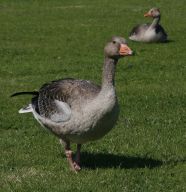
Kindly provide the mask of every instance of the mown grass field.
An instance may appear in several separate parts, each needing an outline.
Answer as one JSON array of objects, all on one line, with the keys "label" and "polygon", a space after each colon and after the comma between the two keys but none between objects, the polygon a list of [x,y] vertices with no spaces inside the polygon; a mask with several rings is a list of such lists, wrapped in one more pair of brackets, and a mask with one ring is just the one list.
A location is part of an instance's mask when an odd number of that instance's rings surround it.
[{"label": "mown grass field", "polygon": [[[186,32],[185,13],[186,5],[185,0],[158,0],[154,2],[143,0],[132,0],[128,1],[122,0],[96,0],[92,1],[84,0],[40,0],[36,1],[32,0],[27,1],[21,0],[0,0],[0,105],[1,153],[0,158],[1,168],[0,191],[60,191],[111,192],[115,191],[120,192],[182,192],[186,191],[186,59]],[[116,81],[116,87],[121,108],[120,118],[116,127],[101,140],[84,145],[82,149],[82,160],[83,170],[77,174],[70,171],[62,148],[57,138],[42,128],[33,118],[31,114],[18,115],[18,109],[30,102],[30,96],[12,98],[8,96],[17,91],[28,91],[37,90],[42,84],[51,80],[68,77],[87,79],[100,83],[103,58],[103,48],[108,39],[114,35],[127,37],[132,27],[139,23],[149,22],[150,20],[143,17],[143,13],[155,6],[159,7],[162,13],[161,23],[169,35],[170,42],[165,44],[145,44],[128,41],[129,45],[135,52],[135,56],[122,59],[117,66]]]}]

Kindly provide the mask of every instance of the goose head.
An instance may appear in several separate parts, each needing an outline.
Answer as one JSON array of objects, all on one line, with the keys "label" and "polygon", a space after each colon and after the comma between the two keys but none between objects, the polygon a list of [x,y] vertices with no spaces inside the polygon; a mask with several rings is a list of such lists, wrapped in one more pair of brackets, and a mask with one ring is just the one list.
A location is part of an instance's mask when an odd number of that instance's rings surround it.
[{"label": "goose head", "polygon": [[160,17],[160,10],[157,8],[154,8],[150,9],[146,14],[145,12],[144,17],[150,17],[155,18]]},{"label": "goose head", "polygon": [[129,48],[125,39],[121,37],[115,37],[117,36],[113,37],[112,38],[106,45],[104,49],[105,58],[106,57],[111,58],[115,60],[119,59],[120,58],[125,56],[129,56],[133,54],[132,50]]}]

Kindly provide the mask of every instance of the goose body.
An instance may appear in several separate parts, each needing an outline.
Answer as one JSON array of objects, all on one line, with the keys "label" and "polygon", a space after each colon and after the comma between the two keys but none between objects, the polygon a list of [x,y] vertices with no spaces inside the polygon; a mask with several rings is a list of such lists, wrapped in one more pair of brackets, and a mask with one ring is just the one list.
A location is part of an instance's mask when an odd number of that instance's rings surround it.
[{"label": "goose body", "polygon": [[[38,93],[38,96],[34,97],[31,105],[33,114],[40,124],[46,127],[52,132],[59,137],[66,138],[64,139],[75,143],[82,144],[86,142],[98,139],[102,137],[112,128],[116,121],[118,117],[119,111],[117,100],[114,88],[105,90],[101,90],[100,86],[96,85],[89,81],[83,80],[67,79],[55,81],[43,86]],[[50,95],[51,91],[52,89],[52,95]]]},{"label": "goose body", "polygon": [[160,20],[160,13],[159,9],[155,8],[153,8],[147,13],[143,15],[146,17],[151,17],[153,18],[153,22],[150,24],[144,24],[138,25],[132,29],[131,33],[130,31],[129,39],[135,41],[151,43],[152,42],[166,42],[167,40],[167,35],[165,31],[161,25],[159,24]]},{"label": "goose body", "polygon": [[[119,109],[114,84],[114,80],[115,68],[119,58],[132,54],[132,52],[126,44],[125,38],[117,37],[113,37],[111,41],[106,45],[104,50],[105,54],[102,79],[102,85],[100,86],[86,80],[78,80],[70,78],[53,81],[42,86],[38,92],[19,92],[12,95],[15,96],[25,94],[30,94],[34,95],[30,103],[26,108],[23,108],[18,112],[23,113],[32,112],[36,120],[43,126],[47,128],[58,137],[59,137],[61,142],[65,144],[65,152],[71,168],[77,172],[80,168],[79,164],[80,158],[80,150],[81,144],[101,138],[113,128],[118,118],[119,113]],[[77,144],[77,154],[76,160],[72,160],[72,153],[70,149],[70,143],[72,142]]]}]

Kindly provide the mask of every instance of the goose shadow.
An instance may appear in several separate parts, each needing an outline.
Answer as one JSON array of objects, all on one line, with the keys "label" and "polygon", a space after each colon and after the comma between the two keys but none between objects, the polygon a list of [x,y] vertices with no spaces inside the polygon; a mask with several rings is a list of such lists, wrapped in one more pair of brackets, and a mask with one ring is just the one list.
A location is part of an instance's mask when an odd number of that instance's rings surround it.
[{"label": "goose shadow", "polygon": [[165,43],[174,43],[176,41],[172,39],[168,39],[163,43],[167,44]]},{"label": "goose shadow", "polygon": [[114,168],[127,169],[144,168],[148,168],[150,169],[161,166],[163,163],[162,161],[150,158],[144,157],[136,157],[120,155],[111,154],[103,153],[98,153],[94,154],[86,152],[82,152],[81,157],[81,159],[82,167],[90,169],[103,168]]}]

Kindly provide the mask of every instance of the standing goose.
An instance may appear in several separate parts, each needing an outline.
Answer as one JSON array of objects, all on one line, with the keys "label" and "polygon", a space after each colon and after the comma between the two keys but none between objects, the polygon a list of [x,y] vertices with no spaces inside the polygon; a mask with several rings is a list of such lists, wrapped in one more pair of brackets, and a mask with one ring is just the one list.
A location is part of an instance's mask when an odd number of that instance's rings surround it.
[{"label": "standing goose", "polygon": [[[111,130],[117,121],[119,112],[117,99],[115,91],[114,80],[115,69],[119,58],[129,55],[132,55],[132,50],[127,46],[125,38],[120,37],[113,37],[111,41],[107,43],[104,49],[104,55],[105,55],[103,68],[102,81],[102,85],[98,86],[91,82],[86,80],[78,80],[69,78],[60,80],[53,81],[42,86],[38,92],[18,92],[11,95],[14,96],[25,94],[30,94],[34,95],[31,102],[28,106],[19,110],[19,113],[23,113],[32,112],[34,116],[41,125],[47,128],[58,137],[63,144],[64,144],[66,157],[72,170],[76,171],[80,171],[80,152],[81,144],[91,141],[99,139]],[[77,151],[75,161],[72,157],[72,152],[70,148],[70,142],[77,143]]]},{"label": "standing goose", "polygon": [[152,42],[166,42],[167,40],[167,35],[162,26],[160,24],[159,26],[160,18],[160,12],[158,8],[153,8],[148,11],[148,12],[143,15],[146,17],[151,17],[153,18],[153,22],[150,24],[144,24],[138,25],[132,29],[132,30],[129,36],[129,39],[135,41],[151,43]]}]

